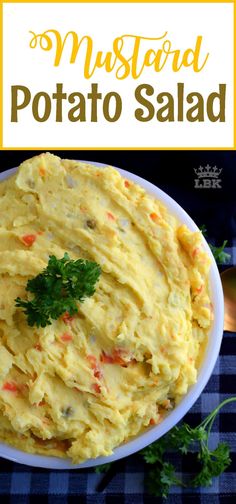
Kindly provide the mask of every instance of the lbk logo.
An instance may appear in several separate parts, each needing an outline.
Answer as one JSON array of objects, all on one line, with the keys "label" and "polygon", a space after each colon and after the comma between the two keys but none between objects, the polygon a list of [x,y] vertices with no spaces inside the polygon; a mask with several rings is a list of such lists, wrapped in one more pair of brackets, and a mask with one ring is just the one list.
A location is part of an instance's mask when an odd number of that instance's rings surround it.
[{"label": "lbk logo", "polygon": [[209,164],[204,167],[200,166],[199,168],[194,168],[194,171],[198,178],[197,177],[194,181],[195,185],[194,186],[195,188],[208,189],[222,188],[221,184],[222,180],[219,177],[222,171],[222,169],[218,169],[216,166],[212,167]]}]

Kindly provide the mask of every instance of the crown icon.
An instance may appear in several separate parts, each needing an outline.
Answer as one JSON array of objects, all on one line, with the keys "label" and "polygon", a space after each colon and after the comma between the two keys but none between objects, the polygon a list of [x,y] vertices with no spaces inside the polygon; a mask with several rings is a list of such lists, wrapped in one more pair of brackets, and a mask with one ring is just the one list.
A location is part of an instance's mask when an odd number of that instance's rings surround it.
[{"label": "crown icon", "polygon": [[194,168],[194,172],[195,172],[198,178],[218,178],[221,172],[222,172],[222,168],[217,168],[216,166],[212,167],[208,164],[205,167],[199,166],[199,168]]}]

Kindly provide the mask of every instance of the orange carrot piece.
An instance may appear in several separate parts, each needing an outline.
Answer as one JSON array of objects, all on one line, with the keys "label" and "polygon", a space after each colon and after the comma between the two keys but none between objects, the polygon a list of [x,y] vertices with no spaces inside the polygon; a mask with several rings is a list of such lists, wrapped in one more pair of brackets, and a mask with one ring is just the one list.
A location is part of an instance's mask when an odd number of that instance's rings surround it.
[{"label": "orange carrot piece", "polygon": [[201,248],[197,247],[193,250],[192,255],[193,258],[199,253],[200,249]]},{"label": "orange carrot piece", "polygon": [[198,288],[196,288],[196,291],[199,295],[201,293],[203,289],[203,285],[202,285]]},{"label": "orange carrot piece", "polygon": [[102,371],[98,368],[95,370],[94,371],[94,377],[100,380],[101,378],[102,380],[103,375]]},{"label": "orange carrot piece", "polygon": [[39,172],[40,176],[44,177],[46,175],[46,171],[44,167],[42,166],[39,168]]},{"label": "orange carrot piece", "polygon": [[122,352],[123,354],[122,350],[118,349],[119,350],[115,349],[114,348],[113,353],[114,363],[122,365],[127,365],[127,363],[122,357]]},{"label": "orange carrot piece", "polygon": [[63,322],[67,325],[70,325],[74,319],[75,317],[70,315],[67,311],[66,311],[62,317]]},{"label": "orange carrot piece", "polygon": [[106,363],[113,364],[114,362],[114,358],[112,357],[113,356],[108,354],[103,351],[102,352],[102,353],[100,357],[100,361],[104,363]]},{"label": "orange carrot piece", "polygon": [[151,418],[149,424],[151,426],[156,425],[156,422],[154,418]]},{"label": "orange carrot piece", "polygon": [[130,358],[129,361],[126,361],[123,357],[125,353],[126,352],[122,349],[114,349],[112,352],[112,354],[108,354],[103,351],[102,350],[102,354],[100,356],[100,361],[104,363],[111,364],[118,364],[122,366],[126,366],[131,363],[137,361],[134,359]]},{"label": "orange carrot piece", "polygon": [[87,356],[87,358],[91,365],[92,369],[94,369],[97,365],[97,361],[96,357],[90,354],[90,355]]},{"label": "orange carrot piece", "polygon": [[29,235],[24,235],[21,239],[24,244],[29,247],[32,246],[36,239],[37,238],[35,234],[27,234]]},{"label": "orange carrot piece", "polygon": [[132,185],[131,184],[128,180],[125,180],[124,183],[125,187],[128,188]]},{"label": "orange carrot piece", "polygon": [[41,407],[46,405],[46,401],[44,399],[38,403],[37,406]]},{"label": "orange carrot piece", "polygon": [[5,382],[2,387],[2,390],[4,390],[12,392],[17,392],[18,390],[18,385],[13,382]]},{"label": "orange carrot piece", "polygon": [[88,355],[87,358],[89,361],[92,369],[94,373],[94,377],[101,379],[103,376],[102,370],[101,370],[97,361],[96,357],[92,355]]},{"label": "orange carrot piece", "polygon": [[97,393],[97,394],[101,393],[101,386],[97,383],[93,383],[92,386],[93,391]]},{"label": "orange carrot piece", "polygon": [[69,342],[73,340],[73,336],[72,335],[68,333],[64,333],[61,337],[61,340],[64,342]]},{"label": "orange carrot piece", "polygon": [[108,219],[113,221],[117,219],[115,217],[111,212],[107,212],[107,215]]},{"label": "orange carrot piece", "polygon": [[35,349],[39,351],[42,351],[42,347],[40,343],[36,343],[34,346]]},{"label": "orange carrot piece", "polygon": [[158,222],[159,220],[159,216],[154,212],[153,211],[150,215],[150,219],[151,218],[153,222]]}]

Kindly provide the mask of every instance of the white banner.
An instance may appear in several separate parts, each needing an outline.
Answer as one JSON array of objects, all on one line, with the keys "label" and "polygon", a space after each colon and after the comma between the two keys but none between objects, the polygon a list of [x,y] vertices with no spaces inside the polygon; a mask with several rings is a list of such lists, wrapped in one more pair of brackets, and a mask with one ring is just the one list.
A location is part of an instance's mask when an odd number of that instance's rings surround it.
[{"label": "white banner", "polygon": [[3,146],[9,148],[84,148],[103,148],[233,147],[234,104],[233,99],[233,3],[146,3],[13,3],[3,4]]}]

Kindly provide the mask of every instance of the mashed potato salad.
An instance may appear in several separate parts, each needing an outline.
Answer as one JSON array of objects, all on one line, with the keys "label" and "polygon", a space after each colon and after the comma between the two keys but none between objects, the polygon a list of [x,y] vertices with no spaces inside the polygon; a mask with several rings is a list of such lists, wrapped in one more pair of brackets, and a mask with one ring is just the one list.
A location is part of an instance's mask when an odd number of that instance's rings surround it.
[{"label": "mashed potato salad", "polygon": [[[47,152],[22,163],[15,175],[0,183],[0,440],[28,452],[70,458],[75,463],[94,457],[111,454],[115,447],[140,433],[147,427],[158,424],[196,381],[198,367],[211,323],[212,311],[208,290],[209,258],[202,247],[201,232],[192,232],[178,221],[164,206],[131,181],[124,178],[112,167],[99,168],[82,162],[63,160]],[[23,311],[15,306],[15,298],[30,299],[30,293],[26,291],[26,282],[46,268],[51,254],[60,260],[67,251],[72,260],[82,258],[98,262],[102,271],[94,294],[78,305],[78,312],[71,317],[67,312],[45,327],[30,327]]]}]

